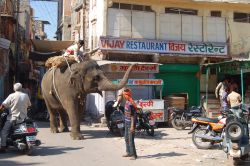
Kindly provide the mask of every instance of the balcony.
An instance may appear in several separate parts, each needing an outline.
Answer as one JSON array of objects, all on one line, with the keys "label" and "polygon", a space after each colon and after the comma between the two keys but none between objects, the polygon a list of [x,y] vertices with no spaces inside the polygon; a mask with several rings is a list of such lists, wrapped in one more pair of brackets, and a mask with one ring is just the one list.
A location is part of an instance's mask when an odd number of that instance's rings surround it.
[{"label": "balcony", "polygon": [[5,0],[0,7],[0,11],[1,17],[13,17],[14,15],[14,4],[13,0]]}]

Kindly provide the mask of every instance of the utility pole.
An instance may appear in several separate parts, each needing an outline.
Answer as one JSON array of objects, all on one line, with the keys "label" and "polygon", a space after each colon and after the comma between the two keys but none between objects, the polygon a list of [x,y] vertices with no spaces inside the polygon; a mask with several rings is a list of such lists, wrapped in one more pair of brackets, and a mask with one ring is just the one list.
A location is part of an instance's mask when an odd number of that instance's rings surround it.
[{"label": "utility pole", "polygon": [[20,4],[20,0],[16,0],[16,26],[15,41],[16,45],[15,46],[15,60],[16,58],[15,63],[15,83],[17,80],[18,74],[18,70],[19,54],[19,18]]}]

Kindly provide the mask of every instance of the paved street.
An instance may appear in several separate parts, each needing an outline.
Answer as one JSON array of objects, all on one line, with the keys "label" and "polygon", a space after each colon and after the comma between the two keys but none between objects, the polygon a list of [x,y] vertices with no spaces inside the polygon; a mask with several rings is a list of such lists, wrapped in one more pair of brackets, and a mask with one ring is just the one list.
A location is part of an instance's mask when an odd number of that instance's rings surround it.
[{"label": "paved street", "polygon": [[[198,150],[192,143],[191,136],[186,133],[190,130],[178,131],[172,128],[160,128],[156,130],[156,135],[154,138],[148,137],[143,134],[136,137],[136,146],[138,155],[138,159],[135,161],[131,161],[126,158],[120,157],[125,153],[124,138],[110,136],[106,128],[94,127],[84,125],[80,126],[82,131],[85,136],[85,140],[79,141],[72,141],[68,133],[51,134],[49,131],[49,122],[40,122],[38,123],[40,130],[38,137],[42,140],[42,145],[38,148],[34,150],[34,156],[27,156],[22,154],[14,149],[10,149],[8,153],[0,155],[0,166],[30,166],[28,165],[37,166],[63,166],[61,165],[70,166],[111,166],[115,165],[124,166],[141,166],[139,165],[148,166],[164,166],[172,164],[176,166],[181,165],[201,165],[205,166],[222,165],[232,166],[232,160],[228,160],[223,151],[219,150],[217,146],[211,150]],[[250,161],[241,164],[244,165],[249,165]]]}]

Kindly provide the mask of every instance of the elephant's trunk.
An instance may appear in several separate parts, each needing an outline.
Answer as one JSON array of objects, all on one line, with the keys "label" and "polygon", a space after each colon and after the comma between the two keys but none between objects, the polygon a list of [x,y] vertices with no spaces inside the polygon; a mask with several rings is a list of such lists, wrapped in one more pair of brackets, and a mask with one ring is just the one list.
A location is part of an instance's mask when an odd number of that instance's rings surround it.
[{"label": "elephant's trunk", "polygon": [[98,89],[101,91],[113,91],[118,90],[124,87],[127,83],[129,76],[130,72],[131,74],[132,69],[135,64],[132,64],[128,69],[125,74],[123,78],[119,83],[120,84],[114,84],[109,80],[105,77],[100,83],[99,82]]}]

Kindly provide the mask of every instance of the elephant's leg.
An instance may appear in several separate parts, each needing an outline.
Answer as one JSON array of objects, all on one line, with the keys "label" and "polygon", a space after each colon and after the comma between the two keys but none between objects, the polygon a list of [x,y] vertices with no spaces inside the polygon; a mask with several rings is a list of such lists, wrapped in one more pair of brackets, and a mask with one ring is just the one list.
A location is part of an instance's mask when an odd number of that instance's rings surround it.
[{"label": "elephant's leg", "polygon": [[81,135],[80,130],[80,120],[79,109],[78,104],[74,103],[74,101],[70,102],[68,102],[67,109],[68,114],[71,126],[71,134],[70,134],[73,140],[80,140],[85,138]]},{"label": "elephant's leg", "polygon": [[49,103],[46,99],[47,98],[44,98],[45,100],[46,105],[49,113],[50,115],[50,129],[52,133],[57,133],[59,132],[56,118],[56,113],[57,111],[55,109],[51,108],[50,104]]},{"label": "elephant's leg", "polygon": [[61,110],[59,111],[60,119],[60,126],[59,131],[62,132],[69,132],[68,125],[67,126],[67,121],[68,117],[66,112],[64,111],[66,110]]}]

